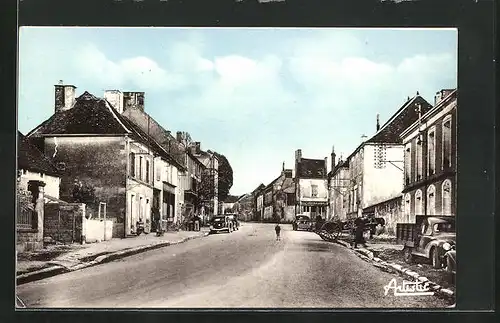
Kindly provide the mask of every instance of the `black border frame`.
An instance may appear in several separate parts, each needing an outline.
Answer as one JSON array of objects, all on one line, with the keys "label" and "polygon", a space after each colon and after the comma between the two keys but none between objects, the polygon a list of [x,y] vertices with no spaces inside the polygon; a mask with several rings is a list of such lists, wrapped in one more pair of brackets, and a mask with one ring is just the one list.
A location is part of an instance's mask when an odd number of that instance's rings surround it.
[{"label": "black border frame", "polygon": [[[14,312],[15,230],[14,212],[15,190],[8,183],[15,183],[16,155],[15,151],[17,122],[16,117],[17,95],[16,91],[17,31],[18,25],[160,26],[271,27],[457,27],[459,31],[458,103],[461,107],[457,115],[459,124],[458,139],[459,171],[458,175],[457,208],[458,242],[460,251],[458,263],[456,309],[421,312],[413,311],[376,313],[363,311],[348,312],[343,310],[328,313],[316,310],[312,312],[247,312],[236,311],[237,318],[229,313],[207,312],[192,312],[186,317],[178,312],[168,313],[168,318],[177,321],[191,317],[195,320],[220,319],[227,315],[238,320],[272,319],[310,321],[340,319],[355,321],[382,316],[384,320],[438,320],[495,321],[490,312],[495,306],[495,283],[494,274],[498,266],[494,260],[495,246],[494,224],[495,204],[495,123],[496,119],[495,82],[495,2],[491,0],[416,0],[397,3],[374,0],[289,0],[282,2],[257,4],[257,1],[213,0],[82,0],[9,0],[2,8],[6,34],[2,33],[2,65],[0,70],[3,86],[3,114],[0,140],[3,169],[12,171],[0,172],[2,186],[1,205],[6,206],[4,240],[0,247],[4,256],[10,260],[7,273],[3,273],[2,305],[5,309],[0,316],[0,321],[11,322],[14,313],[16,321],[32,321],[35,317],[45,321],[56,321],[100,319],[110,321],[122,318],[157,321],[164,312],[147,312],[154,315],[131,312],[102,311]],[[19,22],[16,21],[16,9],[19,9]]]}]

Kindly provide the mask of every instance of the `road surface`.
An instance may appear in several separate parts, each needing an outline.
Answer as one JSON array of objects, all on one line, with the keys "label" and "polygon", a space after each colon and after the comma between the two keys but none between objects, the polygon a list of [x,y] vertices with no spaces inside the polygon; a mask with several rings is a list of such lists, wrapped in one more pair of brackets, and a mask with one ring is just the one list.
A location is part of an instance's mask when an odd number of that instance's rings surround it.
[{"label": "road surface", "polygon": [[[434,296],[404,296],[384,295],[384,287],[396,276],[382,271],[357,257],[351,250],[339,245],[322,241],[315,233],[292,230],[290,225],[282,225],[282,241],[276,241],[273,224],[262,224],[244,223],[238,231],[228,234],[222,233],[139,254],[108,263],[18,286],[17,293],[28,307],[115,308],[287,308],[350,308],[382,307],[387,308],[442,308],[451,304]],[[402,278],[397,278],[398,284],[402,284]]]}]

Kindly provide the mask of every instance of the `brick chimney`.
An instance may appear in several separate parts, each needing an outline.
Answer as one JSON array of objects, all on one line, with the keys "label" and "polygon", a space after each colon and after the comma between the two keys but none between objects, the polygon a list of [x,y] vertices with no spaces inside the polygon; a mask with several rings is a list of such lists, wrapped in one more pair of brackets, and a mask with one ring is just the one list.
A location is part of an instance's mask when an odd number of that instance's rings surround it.
[{"label": "brick chimney", "polygon": [[380,129],[379,114],[377,114],[376,117],[376,131],[378,132]]},{"label": "brick chimney", "polygon": [[196,154],[200,154],[201,150],[201,142],[195,142],[195,152]]},{"label": "brick chimney", "polygon": [[301,149],[297,149],[295,153],[295,157],[296,161],[300,161],[302,158],[302,153]]},{"label": "brick chimney", "polygon": [[324,173],[325,177],[328,172],[328,159],[326,156],[324,159]]},{"label": "brick chimney", "polygon": [[145,92],[123,92],[123,109],[124,111],[130,108],[136,108],[142,111],[144,111],[144,100]]},{"label": "brick chimney", "polygon": [[104,98],[121,114],[124,110],[124,95],[121,91],[117,90],[106,90],[104,94]]},{"label": "brick chimney", "polygon": [[454,90],[452,89],[442,89],[436,93],[435,98],[434,106],[436,106],[447,96]]},{"label": "brick chimney", "polygon": [[180,143],[182,143],[182,138],[183,140],[182,136],[183,136],[181,131],[177,131],[176,134],[176,140]]},{"label": "brick chimney", "polygon": [[72,85],[64,85],[61,80],[58,85],[55,85],[55,113],[62,111],[65,111],[70,109],[74,106],[75,102],[75,91],[76,87]]}]

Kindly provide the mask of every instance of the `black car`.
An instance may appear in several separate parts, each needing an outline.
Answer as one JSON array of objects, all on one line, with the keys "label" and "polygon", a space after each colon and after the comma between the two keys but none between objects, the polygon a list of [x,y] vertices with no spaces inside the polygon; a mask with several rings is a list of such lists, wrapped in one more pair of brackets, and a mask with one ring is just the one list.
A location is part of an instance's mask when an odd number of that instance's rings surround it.
[{"label": "black car", "polygon": [[212,234],[218,232],[224,231],[228,233],[230,233],[235,230],[234,229],[233,222],[228,216],[224,215],[217,215],[212,218],[210,222],[210,233]]}]

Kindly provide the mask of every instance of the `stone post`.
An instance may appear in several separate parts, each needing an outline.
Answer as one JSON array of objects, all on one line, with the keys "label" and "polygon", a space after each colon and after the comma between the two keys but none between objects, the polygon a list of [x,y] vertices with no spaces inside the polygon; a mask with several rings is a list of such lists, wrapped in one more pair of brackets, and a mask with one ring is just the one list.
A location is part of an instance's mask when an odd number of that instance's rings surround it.
[{"label": "stone post", "polygon": [[35,206],[36,217],[35,219],[36,223],[35,223],[37,231],[37,241],[43,241],[43,236],[44,214],[44,189],[45,183],[41,181],[32,180],[28,182],[29,190],[33,193],[33,197]]}]

